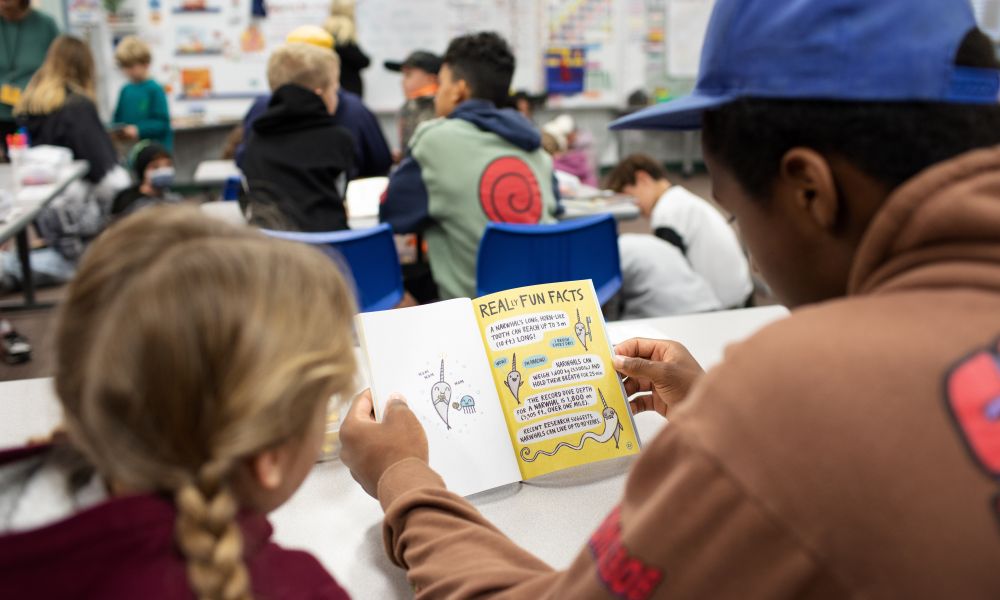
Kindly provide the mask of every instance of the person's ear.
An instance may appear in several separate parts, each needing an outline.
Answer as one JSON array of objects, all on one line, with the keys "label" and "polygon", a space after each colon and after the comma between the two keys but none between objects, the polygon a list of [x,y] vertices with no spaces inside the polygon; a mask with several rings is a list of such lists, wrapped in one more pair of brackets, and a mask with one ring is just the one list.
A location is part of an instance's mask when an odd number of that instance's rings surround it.
[{"label": "person's ear", "polygon": [[641,170],[637,170],[635,173],[635,186],[643,186],[651,183],[653,179],[651,175],[645,171]]},{"label": "person's ear", "polygon": [[249,470],[253,481],[261,488],[269,491],[277,489],[281,484],[285,476],[284,467],[285,461],[283,455],[285,451],[282,445],[265,450],[247,459]]},{"label": "person's ear", "polygon": [[814,150],[802,147],[797,147],[789,150],[782,158],[778,176],[782,187],[791,194],[791,201],[796,208],[801,210],[818,227],[825,230],[832,230],[837,224],[842,202],[832,169],[826,158]]},{"label": "person's ear", "polygon": [[455,98],[454,96],[455,104],[457,105],[471,98],[471,90],[466,80],[464,79],[460,79],[455,82],[454,88]]}]

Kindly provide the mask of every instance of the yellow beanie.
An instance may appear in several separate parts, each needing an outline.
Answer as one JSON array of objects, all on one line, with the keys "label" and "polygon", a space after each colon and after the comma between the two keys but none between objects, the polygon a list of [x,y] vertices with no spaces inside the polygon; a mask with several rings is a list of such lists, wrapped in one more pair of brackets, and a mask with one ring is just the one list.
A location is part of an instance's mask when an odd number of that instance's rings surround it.
[{"label": "yellow beanie", "polygon": [[286,43],[303,43],[327,49],[333,49],[334,45],[334,40],[333,36],[321,27],[313,25],[304,25],[294,29],[286,37]]}]

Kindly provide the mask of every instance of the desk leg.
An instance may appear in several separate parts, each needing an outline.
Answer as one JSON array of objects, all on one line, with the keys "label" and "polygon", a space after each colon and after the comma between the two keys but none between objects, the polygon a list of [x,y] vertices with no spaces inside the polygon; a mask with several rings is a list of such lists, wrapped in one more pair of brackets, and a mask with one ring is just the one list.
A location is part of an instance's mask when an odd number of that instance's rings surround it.
[{"label": "desk leg", "polygon": [[16,245],[22,273],[22,285],[25,302],[25,306],[35,305],[35,294],[33,278],[33,272],[31,268],[29,239],[28,238],[28,226],[26,226],[16,235]]},{"label": "desk leg", "polygon": [[683,132],[683,148],[682,171],[684,178],[690,178],[694,173],[695,133],[690,131]]},{"label": "desk leg", "polygon": [[33,310],[51,308],[53,304],[36,302],[32,268],[30,258],[31,252],[28,234],[28,225],[16,235],[16,246],[22,272],[22,288],[25,301],[21,304],[0,305],[0,310],[6,311]]}]

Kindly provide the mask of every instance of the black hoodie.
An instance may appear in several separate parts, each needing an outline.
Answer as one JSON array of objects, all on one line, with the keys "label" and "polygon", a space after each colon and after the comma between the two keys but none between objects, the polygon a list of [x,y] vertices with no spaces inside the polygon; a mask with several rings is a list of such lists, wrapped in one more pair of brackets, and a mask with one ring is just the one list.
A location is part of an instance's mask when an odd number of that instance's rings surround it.
[{"label": "black hoodie", "polygon": [[349,131],[334,124],[321,97],[304,87],[288,83],[275,91],[264,114],[254,122],[243,163],[243,170],[249,186],[250,203],[272,203],[278,208],[290,227],[305,231],[334,231],[348,228],[344,197],[349,173],[353,164],[353,139]]}]

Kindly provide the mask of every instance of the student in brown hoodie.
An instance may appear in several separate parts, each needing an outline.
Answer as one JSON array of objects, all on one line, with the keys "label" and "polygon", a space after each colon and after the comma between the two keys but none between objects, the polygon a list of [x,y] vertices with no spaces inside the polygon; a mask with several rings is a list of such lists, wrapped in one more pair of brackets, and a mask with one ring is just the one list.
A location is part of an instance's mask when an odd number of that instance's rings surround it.
[{"label": "student in brown hoodie", "polygon": [[991,44],[976,28],[970,6],[955,0],[718,0],[708,31],[698,86],[692,96],[626,116],[616,126],[674,130],[704,125],[704,146],[716,198],[736,218],[752,255],[776,293],[794,310],[791,316],[728,350],[722,363],[703,376],[681,346],[635,339],[616,348],[628,392],[652,391],[635,402],[636,410],[670,411],[670,424],[644,450],[628,477],[622,500],[567,570],[555,571],[496,531],[468,502],[450,492],[426,463],[426,442],[417,420],[404,404],[391,405],[382,423],[372,421],[368,397],[359,398],[342,428],[343,461],[386,511],[384,537],[391,559],[406,570],[419,598],[844,598],[1000,598],[1000,152],[999,78]]}]

